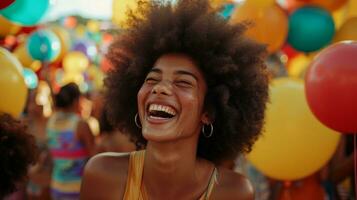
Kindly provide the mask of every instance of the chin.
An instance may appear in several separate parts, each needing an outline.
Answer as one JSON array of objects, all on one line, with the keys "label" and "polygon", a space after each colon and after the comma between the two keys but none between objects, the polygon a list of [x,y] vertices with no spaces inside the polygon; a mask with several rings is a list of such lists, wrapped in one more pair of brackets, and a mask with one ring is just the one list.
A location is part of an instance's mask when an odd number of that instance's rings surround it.
[{"label": "chin", "polygon": [[168,133],[167,131],[157,130],[143,130],[143,136],[147,141],[158,142],[168,142],[172,141],[177,140],[179,139],[179,135],[175,133]]}]

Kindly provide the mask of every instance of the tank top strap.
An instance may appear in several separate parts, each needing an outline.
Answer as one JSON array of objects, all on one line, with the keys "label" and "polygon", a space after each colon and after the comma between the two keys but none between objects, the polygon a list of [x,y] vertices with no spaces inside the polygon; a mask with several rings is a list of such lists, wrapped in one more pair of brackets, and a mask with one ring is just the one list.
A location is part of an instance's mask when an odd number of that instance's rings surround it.
[{"label": "tank top strap", "polygon": [[128,169],[128,174],[124,196],[123,200],[140,200],[142,199],[141,192],[141,186],[144,162],[145,154],[145,150],[141,150],[143,151],[135,151],[130,154]]},{"label": "tank top strap", "polygon": [[209,200],[212,192],[214,188],[218,181],[218,169],[215,167],[211,175],[207,188],[206,192],[201,196],[199,200]]}]

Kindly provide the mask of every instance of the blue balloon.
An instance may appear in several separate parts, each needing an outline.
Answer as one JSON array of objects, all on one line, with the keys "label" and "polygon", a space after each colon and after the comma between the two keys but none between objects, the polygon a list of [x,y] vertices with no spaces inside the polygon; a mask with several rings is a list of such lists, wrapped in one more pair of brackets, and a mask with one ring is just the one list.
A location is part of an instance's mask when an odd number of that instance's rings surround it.
[{"label": "blue balloon", "polygon": [[27,68],[23,68],[23,73],[24,79],[26,84],[29,89],[35,89],[38,85],[38,78],[35,72],[34,73],[31,69]]},{"label": "blue balloon", "polygon": [[327,45],[331,42],[335,33],[335,27],[333,18],[329,12],[319,7],[310,6],[306,6],[298,9],[289,17],[289,22],[288,43],[294,48],[300,51],[307,52],[312,52],[318,50]]},{"label": "blue balloon", "polygon": [[51,0],[15,0],[11,5],[1,10],[0,9],[0,14],[2,15],[10,21],[17,23],[24,26],[32,26],[37,24],[41,19],[47,10],[49,6],[49,1]]},{"label": "blue balloon", "polygon": [[30,35],[27,42],[27,50],[32,58],[36,60],[45,61],[52,61],[60,54],[61,48],[61,44],[59,38],[52,32],[48,30],[39,30]]}]

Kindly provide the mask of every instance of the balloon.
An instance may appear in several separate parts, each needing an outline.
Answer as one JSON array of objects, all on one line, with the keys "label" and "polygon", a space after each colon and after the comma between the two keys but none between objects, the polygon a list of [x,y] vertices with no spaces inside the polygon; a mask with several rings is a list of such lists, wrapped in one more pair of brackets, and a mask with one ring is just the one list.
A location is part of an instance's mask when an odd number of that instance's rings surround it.
[{"label": "balloon", "polygon": [[269,177],[280,180],[295,180],[303,178],[312,174],[325,165],[332,156],[339,142],[340,134],[322,125],[312,114],[309,109],[305,98],[303,81],[296,79],[286,78],[274,79],[270,88],[270,97],[271,103],[267,106],[266,117],[265,131],[254,145],[251,152],[247,157],[258,170]]},{"label": "balloon", "polygon": [[56,56],[59,56],[61,49],[61,44],[59,38],[52,32],[48,30],[38,30],[30,35],[28,40],[27,43],[27,49],[31,57],[34,59],[42,61],[52,61],[58,57]]},{"label": "balloon", "polygon": [[82,74],[76,74],[66,73],[63,75],[63,79],[61,81],[61,85],[64,85],[68,83],[73,82],[77,84],[79,86],[84,82],[84,78]]},{"label": "balloon", "polygon": [[2,15],[9,20],[24,26],[31,26],[37,24],[45,13],[49,6],[50,0],[17,0],[9,6],[4,9],[0,10],[0,14]]},{"label": "balloon", "polygon": [[338,9],[345,4],[346,4],[347,0],[309,0],[308,3],[309,4],[319,6],[330,11],[333,11]]},{"label": "balloon", "polygon": [[292,183],[291,185],[287,186],[285,185],[280,192],[278,200],[324,200],[325,198],[325,193],[324,189],[321,184],[320,175],[319,177],[317,173],[313,175],[298,181]]},{"label": "balloon", "polygon": [[0,101],[0,112],[8,113],[17,118],[22,111],[25,105],[26,100],[27,96],[27,89],[22,73],[22,67],[19,61],[9,52],[5,49],[0,47],[0,64],[1,62],[0,71],[0,92],[1,96]]},{"label": "balloon", "polygon": [[298,9],[290,16],[289,21],[289,26],[288,41],[291,46],[296,49],[300,51],[307,52],[312,52],[318,50],[331,42],[335,32],[334,22],[333,19],[329,13],[321,8],[317,7],[303,7]]},{"label": "balloon", "polygon": [[290,60],[288,64],[288,75],[291,77],[297,78],[301,78],[303,79],[307,68],[309,65],[312,59],[310,56],[303,54],[299,54],[299,55]]},{"label": "balloon", "polygon": [[357,119],[356,115],[357,111],[357,64],[357,42],[351,42],[343,42],[332,45],[321,51],[314,59],[307,71],[305,79],[306,95],[309,106],[314,115],[325,125],[337,131],[344,133],[357,133]]},{"label": "balloon", "polygon": [[87,23],[87,27],[90,32],[96,33],[100,31],[100,25],[98,21],[94,20],[89,20]]},{"label": "balloon", "polygon": [[19,60],[23,66],[30,66],[34,60],[32,58],[28,52],[27,50],[26,43],[23,43],[21,44],[15,49],[13,53],[18,60],[19,58]]},{"label": "balloon", "polygon": [[83,53],[91,60],[93,60],[97,54],[97,49],[96,45],[92,42],[88,40],[79,40],[81,41],[77,41],[73,46],[73,51],[78,51]]},{"label": "balloon", "polygon": [[336,30],[338,30],[344,22],[346,19],[346,12],[347,8],[348,7],[345,6],[341,7],[341,8],[337,10],[332,12],[332,17],[333,17]]},{"label": "balloon", "polygon": [[0,3],[0,10],[5,8],[12,4],[15,0],[1,0]]},{"label": "balloon", "polygon": [[346,14],[346,18],[351,17],[356,17],[357,15],[357,1],[350,0],[348,3]]},{"label": "balloon", "polygon": [[275,2],[275,0],[247,0],[247,3],[254,5],[252,6],[265,7],[272,6]]},{"label": "balloon", "polygon": [[[285,41],[287,36],[288,30],[288,18],[286,14],[279,6],[275,5],[269,6],[265,8],[254,6],[248,3],[245,3],[237,7],[231,17],[230,22],[233,24],[241,22],[245,20],[253,21],[254,25],[246,32],[247,36],[260,42],[268,45],[268,49],[269,53],[273,53],[281,48]],[[279,26],[276,25],[279,24]]]},{"label": "balloon", "polygon": [[73,51],[66,54],[63,60],[63,67],[66,73],[71,74],[76,74],[81,73],[85,71],[89,64],[88,58],[81,52],[77,51]]},{"label": "balloon", "polygon": [[3,37],[7,35],[13,35],[19,32],[21,28],[21,27],[15,24],[14,24],[6,19],[0,15],[0,37]]},{"label": "balloon", "polygon": [[26,84],[29,89],[35,89],[38,85],[38,78],[35,72],[30,69],[26,68],[23,69],[23,74],[25,81]]},{"label": "balloon", "polygon": [[65,54],[69,51],[70,47],[70,42],[71,40],[69,32],[61,27],[59,26],[54,26],[48,29],[50,30],[58,37],[61,44],[61,49],[59,54],[55,60],[54,61],[54,62],[58,62],[61,61]]},{"label": "balloon", "polygon": [[336,42],[346,40],[353,40],[357,41],[357,17],[352,17],[354,18],[350,18],[345,21],[340,28],[336,33],[334,40]]},{"label": "balloon", "polygon": [[235,8],[235,4],[233,3],[229,4],[224,5],[222,10],[219,14],[225,19],[228,20],[231,16]]}]

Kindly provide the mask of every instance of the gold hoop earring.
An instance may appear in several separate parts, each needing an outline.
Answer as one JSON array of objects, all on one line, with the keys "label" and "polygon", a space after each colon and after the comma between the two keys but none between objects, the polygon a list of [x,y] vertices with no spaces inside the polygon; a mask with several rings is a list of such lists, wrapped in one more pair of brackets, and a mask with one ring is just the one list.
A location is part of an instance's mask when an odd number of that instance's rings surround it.
[{"label": "gold hoop earring", "polygon": [[205,130],[205,126],[207,125],[203,125],[202,127],[202,131],[203,135],[207,138],[210,138],[213,134],[214,127],[213,127],[212,123],[209,124],[210,130],[210,131],[208,134]]},{"label": "gold hoop earring", "polygon": [[142,128],[140,124],[138,122],[138,118],[137,120],[138,116],[138,113],[136,113],[134,119],[136,125],[140,130]]}]

